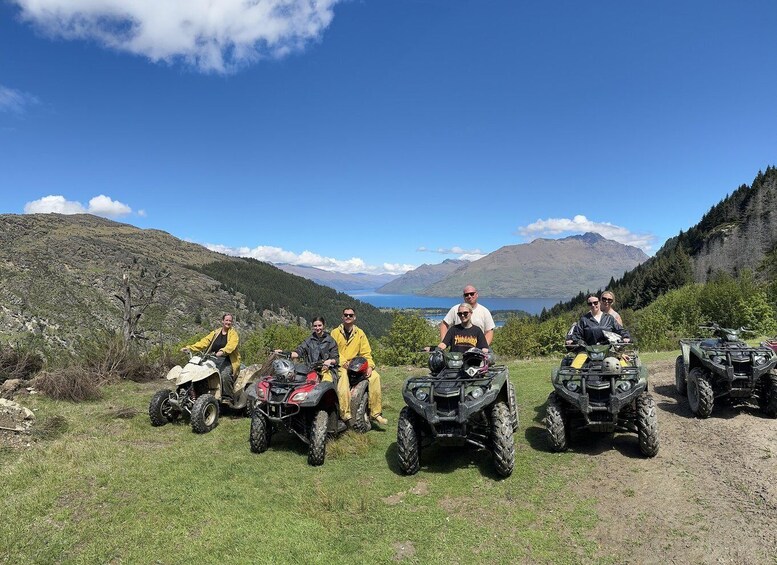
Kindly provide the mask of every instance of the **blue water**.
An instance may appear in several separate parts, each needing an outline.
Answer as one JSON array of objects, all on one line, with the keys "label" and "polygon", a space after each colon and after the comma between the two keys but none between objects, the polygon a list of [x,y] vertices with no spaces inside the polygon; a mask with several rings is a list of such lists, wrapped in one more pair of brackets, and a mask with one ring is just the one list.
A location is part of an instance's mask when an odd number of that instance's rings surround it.
[{"label": "blue water", "polygon": [[[455,304],[463,302],[463,297],[432,297],[402,294],[384,294],[376,293],[374,289],[346,291],[348,295],[378,307],[383,308],[449,308]],[[556,298],[491,298],[480,296],[478,302],[486,307],[491,311],[500,310],[522,310],[531,314],[540,314],[543,308],[549,308],[566,299]]]}]

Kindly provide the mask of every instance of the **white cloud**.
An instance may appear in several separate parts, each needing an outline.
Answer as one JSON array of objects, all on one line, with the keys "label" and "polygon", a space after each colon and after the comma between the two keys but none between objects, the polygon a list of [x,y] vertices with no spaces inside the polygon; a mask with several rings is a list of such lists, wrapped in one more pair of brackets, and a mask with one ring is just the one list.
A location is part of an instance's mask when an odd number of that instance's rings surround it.
[{"label": "white cloud", "polygon": [[30,106],[38,103],[38,97],[0,85],[0,112],[10,112],[16,114],[22,114]]},{"label": "white cloud", "polygon": [[415,251],[435,253],[446,255],[457,255],[457,259],[461,259],[470,261],[474,261],[483,257],[487,254],[478,248],[472,249],[465,249],[458,246],[454,246],[450,248],[441,248],[432,249],[422,246]]},{"label": "white cloud", "polygon": [[93,40],[106,47],[144,56],[155,62],[181,60],[204,71],[225,72],[264,57],[280,57],[302,49],[308,43],[318,39],[334,18],[333,9],[340,0],[36,0],[11,0],[20,7],[23,19],[32,22],[49,34],[70,39]]},{"label": "white cloud", "polygon": [[607,222],[593,222],[583,215],[576,215],[572,219],[564,218],[551,218],[537,221],[526,226],[519,227],[517,233],[532,240],[542,236],[592,232],[598,233],[604,237],[628,245],[638,247],[647,253],[652,253],[652,247],[656,237],[651,234],[639,234],[631,232],[627,228]]},{"label": "white cloud", "polygon": [[31,214],[53,213],[68,214],[80,214],[87,213],[105,217],[118,217],[127,215],[132,212],[131,208],[125,204],[114,200],[107,196],[101,195],[91,198],[88,207],[84,207],[80,202],[67,200],[63,195],[50,195],[39,199],[26,203],[24,207],[24,214]]},{"label": "white cloud", "polygon": [[415,268],[415,265],[384,263],[380,266],[368,265],[364,260],[355,257],[343,260],[323,256],[306,250],[299,254],[278,247],[268,246],[258,246],[253,248],[245,247],[230,247],[218,244],[211,244],[207,243],[203,245],[210,250],[233,256],[248,257],[272,263],[285,263],[296,265],[315,267],[324,270],[351,274],[359,273],[382,274],[380,273],[401,274]]}]

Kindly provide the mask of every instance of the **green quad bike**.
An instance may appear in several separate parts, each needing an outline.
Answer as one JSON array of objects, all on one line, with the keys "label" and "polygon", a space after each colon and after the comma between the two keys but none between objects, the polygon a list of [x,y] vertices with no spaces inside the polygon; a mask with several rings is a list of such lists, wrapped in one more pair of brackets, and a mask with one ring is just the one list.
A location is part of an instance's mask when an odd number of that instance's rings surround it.
[{"label": "green quad bike", "polygon": [[493,353],[486,354],[474,347],[463,353],[435,350],[429,357],[430,376],[407,378],[403,388],[403,395],[406,405],[401,411],[398,422],[397,439],[399,467],[404,474],[413,475],[420,469],[420,449],[435,443],[446,445],[470,445],[491,451],[496,472],[503,477],[511,476],[514,467],[515,457],[514,433],[518,428],[518,414],[514,387],[510,380],[507,366],[493,364]]},{"label": "green quad bike", "polygon": [[706,418],[711,415],[716,398],[727,398],[746,401],[756,396],[760,410],[770,418],[777,418],[777,354],[766,344],[751,347],[739,337],[750,331],[744,328],[734,329],[721,327],[715,322],[698,327],[712,332],[713,337],[685,339],[680,340],[681,355],[677,357],[675,365],[675,381],[677,392],[683,396],[687,396],[691,411],[699,418]]},{"label": "green quad bike", "polygon": [[548,397],[545,420],[550,446],[553,451],[563,451],[567,449],[574,432],[581,430],[605,433],[622,432],[638,434],[640,452],[647,457],[654,457],[659,451],[659,434],[656,404],[648,389],[648,369],[641,365],[635,344],[621,342],[618,335],[604,330],[603,334],[610,343],[589,346],[584,342],[566,346],[569,352],[563,359],[560,367],[553,369],[551,378],[554,390]]}]

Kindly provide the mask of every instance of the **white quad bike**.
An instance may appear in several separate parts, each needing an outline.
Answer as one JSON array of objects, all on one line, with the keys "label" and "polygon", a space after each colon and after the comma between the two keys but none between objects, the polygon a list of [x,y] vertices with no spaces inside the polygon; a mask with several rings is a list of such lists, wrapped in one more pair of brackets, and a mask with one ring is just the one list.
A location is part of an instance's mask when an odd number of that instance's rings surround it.
[{"label": "white quad bike", "polygon": [[165,378],[175,384],[175,390],[163,389],[154,394],[149,405],[149,414],[152,426],[162,426],[169,422],[173,422],[182,417],[189,418],[192,429],[195,433],[207,433],[217,426],[221,406],[237,410],[250,411],[247,389],[255,381],[254,376],[257,372],[243,369],[235,379],[231,401],[222,397],[222,384],[215,356],[210,354],[190,356],[187,365],[173,367]]}]

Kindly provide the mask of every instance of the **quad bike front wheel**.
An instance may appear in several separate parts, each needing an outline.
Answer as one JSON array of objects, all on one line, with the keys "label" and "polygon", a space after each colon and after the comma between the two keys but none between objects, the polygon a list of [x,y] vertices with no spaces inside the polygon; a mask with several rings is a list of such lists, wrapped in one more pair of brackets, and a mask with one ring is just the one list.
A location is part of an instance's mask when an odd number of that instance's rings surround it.
[{"label": "quad bike front wheel", "polygon": [[356,406],[352,427],[358,433],[367,433],[371,428],[370,416],[368,412],[369,407],[368,382],[369,381],[365,380],[356,385],[352,393],[352,406]]},{"label": "quad bike front wheel", "polygon": [[313,466],[319,466],[324,464],[326,452],[326,444],[329,414],[324,410],[318,410],[315,414],[310,427],[308,463]]},{"label": "quad bike front wheel", "polygon": [[687,383],[688,401],[692,412],[699,418],[708,418],[712,412],[714,401],[714,393],[708,376],[705,370],[700,367],[695,367],[690,371]]},{"label": "quad bike front wheel", "polygon": [[656,404],[651,394],[643,392],[636,398],[636,420],[640,450],[646,457],[653,457],[659,452],[659,435]]},{"label": "quad bike front wheel", "polygon": [[155,393],[152,398],[149,405],[149,415],[152,426],[162,426],[176,419],[175,409],[170,402],[170,397],[172,391],[165,389]]},{"label": "quad bike front wheel", "polygon": [[563,410],[561,402],[555,393],[551,393],[548,399],[546,409],[546,414],[544,422],[547,430],[549,443],[552,451],[560,452],[565,451],[568,447],[568,442],[569,434],[567,418]]},{"label": "quad bike front wheel", "polygon": [[498,474],[503,477],[507,477],[511,475],[513,471],[515,459],[515,445],[514,441],[512,420],[509,409],[506,403],[502,401],[499,401],[494,404],[491,414],[491,430],[493,457],[495,467]]},{"label": "quad bike front wheel", "polygon": [[266,419],[265,416],[258,411],[255,411],[251,417],[251,421],[249,439],[250,450],[254,453],[262,453],[268,448],[270,439],[269,424]]},{"label": "quad bike front wheel", "polygon": [[761,385],[759,393],[759,408],[765,415],[771,418],[777,418],[777,375],[770,373],[762,376],[761,379]]},{"label": "quad bike front wheel", "polygon": [[413,475],[419,471],[420,467],[420,448],[419,435],[415,421],[416,419],[415,415],[410,408],[406,406],[401,410],[398,421],[397,440],[399,467],[404,474]]},{"label": "quad bike front wheel", "polygon": [[687,383],[685,373],[685,365],[683,356],[679,355],[676,359],[675,366],[675,383],[677,392],[682,396],[687,396]]},{"label": "quad bike front wheel", "polygon": [[193,431],[200,434],[209,432],[218,425],[219,411],[218,402],[214,396],[210,394],[204,394],[195,400],[191,412],[191,426]]}]

